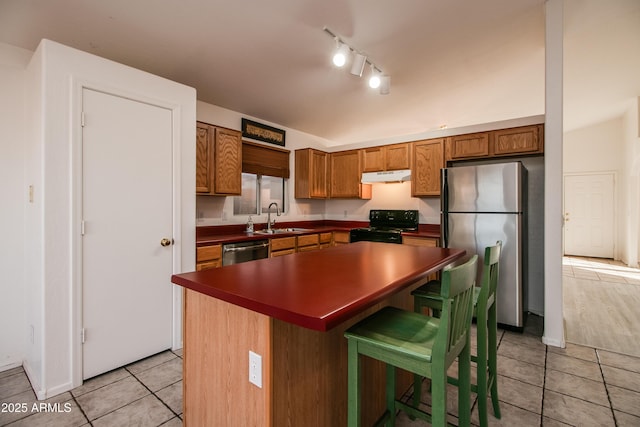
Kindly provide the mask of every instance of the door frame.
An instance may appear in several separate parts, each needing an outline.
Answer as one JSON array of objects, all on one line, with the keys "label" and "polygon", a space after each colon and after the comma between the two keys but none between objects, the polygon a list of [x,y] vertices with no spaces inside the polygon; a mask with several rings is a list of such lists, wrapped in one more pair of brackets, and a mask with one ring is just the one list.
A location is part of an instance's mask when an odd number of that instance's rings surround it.
[{"label": "door frame", "polygon": [[618,251],[618,219],[616,215],[618,202],[618,175],[616,171],[607,171],[581,172],[572,172],[563,174],[562,193],[562,254],[565,255],[565,229],[564,225],[565,221],[566,203],[565,205],[566,197],[565,191],[566,187],[566,178],[570,176],[584,176],[611,175],[613,178],[613,237],[613,256],[614,260],[619,260],[620,258]]},{"label": "door frame", "polygon": [[[77,387],[83,384],[83,356],[81,336],[83,299],[82,288],[83,266],[82,261],[83,247],[81,231],[82,209],[83,202],[82,195],[83,164],[82,153],[82,102],[84,88],[171,110],[172,119],[172,187],[173,201],[172,214],[173,218],[172,235],[174,242],[172,246],[172,275],[182,271],[182,225],[181,203],[182,199],[181,180],[181,140],[180,135],[181,125],[180,105],[153,98],[143,94],[129,91],[121,88],[73,77],[71,84],[71,144],[71,222],[72,226],[71,247],[71,270],[72,282],[70,324],[70,348],[72,387]],[[172,332],[172,349],[182,348],[182,310],[183,288],[173,284]]]}]

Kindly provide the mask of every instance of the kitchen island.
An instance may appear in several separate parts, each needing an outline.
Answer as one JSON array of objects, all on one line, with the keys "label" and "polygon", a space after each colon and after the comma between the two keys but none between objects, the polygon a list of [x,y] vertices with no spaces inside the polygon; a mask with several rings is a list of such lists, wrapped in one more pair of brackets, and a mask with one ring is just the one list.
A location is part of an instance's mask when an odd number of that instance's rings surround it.
[{"label": "kitchen island", "polygon": [[[316,251],[254,261],[211,270],[173,275],[172,282],[185,287],[184,362],[184,421],[186,426],[219,425],[285,426],[313,425],[322,426],[346,425],[347,403],[347,345],[342,333],[357,321],[388,304],[411,310],[410,291],[426,282],[429,275],[463,256],[464,250],[423,247],[367,242],[357,243]],[[377,362],[367,360],[364,364],[363,424],[370,424],[384,410],[384,367]],[[249,382],[249,350],[261,356],[261,388]],[[398,387],[408,387],[408,377]]]}]

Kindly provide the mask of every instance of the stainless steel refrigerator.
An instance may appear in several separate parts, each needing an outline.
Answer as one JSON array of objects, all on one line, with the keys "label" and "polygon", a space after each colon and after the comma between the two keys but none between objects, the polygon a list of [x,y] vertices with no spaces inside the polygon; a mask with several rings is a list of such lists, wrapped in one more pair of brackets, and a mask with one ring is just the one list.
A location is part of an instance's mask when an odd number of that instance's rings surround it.
[{"label": "stainless steel refrigerator", "polygon": [[515,328],[522,328],[524,324],[523,307],[523,282],[525,266],[523,260],[524,236],[526,236],[526,170],[519,161],[486,165],[451,167],[442,170],[442,193],[441,197],[442,209],[442,242],[444,247],[466,248],[468,254],[479,254],[479,264],[477,284],[479,286],[481,277],[484,248],[495,244],[498,240],[502,241],[502,251],[500,260],[499,279],[497,290],[497,311],[498,323]]}]

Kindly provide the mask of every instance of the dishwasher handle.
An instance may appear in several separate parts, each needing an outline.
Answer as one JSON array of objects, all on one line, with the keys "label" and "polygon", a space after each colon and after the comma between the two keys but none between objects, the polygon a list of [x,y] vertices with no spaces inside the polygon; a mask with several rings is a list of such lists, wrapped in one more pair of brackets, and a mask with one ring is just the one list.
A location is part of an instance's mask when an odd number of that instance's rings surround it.
[{"label": "dishwasher handle", "polygon": [[247,250],[258,249],[266,247],[270,246],[269,245],[269,243],[263,243],[261,244],[249,246],[235,247],[231,247],[224,245],[223,246],[223,252],[235,252]]}]

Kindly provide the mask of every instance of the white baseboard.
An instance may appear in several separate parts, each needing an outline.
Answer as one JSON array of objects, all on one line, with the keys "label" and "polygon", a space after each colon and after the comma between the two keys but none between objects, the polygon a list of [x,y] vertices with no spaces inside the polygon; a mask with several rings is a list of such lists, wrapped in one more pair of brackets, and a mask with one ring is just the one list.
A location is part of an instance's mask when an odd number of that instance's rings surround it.
[{"label": "white baseboard", "polygon": [[6,371],[14,368],[22,366],[22,361],[12,361],[14,362],[9,362],[1,366],[0,367],[0,372]]},{"label": "white baseboard", "polygon": [[30,383],[33,390],[38,400],[46,400],[46,393],[41,387],[27,360],[23,361],[23,367]]}]

